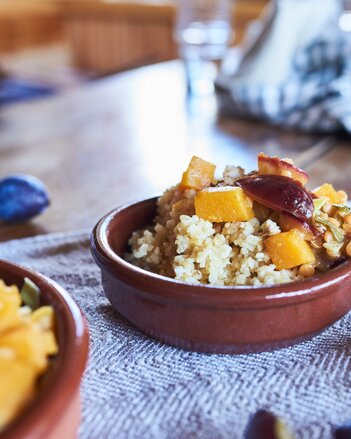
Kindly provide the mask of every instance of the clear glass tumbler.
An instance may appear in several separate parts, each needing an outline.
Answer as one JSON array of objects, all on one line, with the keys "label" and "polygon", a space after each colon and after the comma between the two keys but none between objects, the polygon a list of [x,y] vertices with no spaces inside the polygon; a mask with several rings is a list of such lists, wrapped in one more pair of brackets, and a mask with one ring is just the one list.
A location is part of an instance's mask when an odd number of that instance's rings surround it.
[{"label": "clear glass tumbler", "polygon": [[212,93],[214,89],[214,82],[220,61],[222,60],[227,50],[233,35],[232,22],[232,14],[233,0],[178,0],[177,16],[174,33],[175,40],[178,45],[179,54],[184,63],[187,81],[188,91],[191,94],[200,95]]}]

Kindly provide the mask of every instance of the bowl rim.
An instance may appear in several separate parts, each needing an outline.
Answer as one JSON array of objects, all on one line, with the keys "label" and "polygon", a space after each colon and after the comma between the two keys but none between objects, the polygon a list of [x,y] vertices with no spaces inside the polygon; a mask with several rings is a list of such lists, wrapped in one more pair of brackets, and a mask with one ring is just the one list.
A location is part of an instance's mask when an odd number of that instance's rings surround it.
[{"label": "bowl rim", "polygon": [[[348,259],[327,272],[318,274],[310,278],[276,285],[258,286],[221,286],[186,283],[142,269],[130,263],[113,251],[108,238],[109,228],[121,213],[137,205],[155,202],[159,197],[155,196],[127,202],[112,210],[99,219],[91,232],[90,241],[90,247],[93,258],[102,271],[106,271],[123,282],[136,288],[137,294],[148,298],[152,297],[163,302],[183,301],[183,305],[196,306],[207,306],[226,307],[231,306],[243,308],[260,306],[283,305],[304,301],[314,300],[329,292],[329,288],[335,284],[345,281],[351,277],[351,260]],[[141,283],[144,290],[139,289]]]},{"label": "bowl rim", "polygon": [[79,307],[71,297],[68,292],[55,281],[44,275],[19,264],[0,258],[0,279],[4,274],[19,278],[29,277],[38,286],[43,294],[47,294],[60,311],[62,317],[61,321],[67,335],[64,346],[59,346],[60,348],[57,358],[60,367],[56,367],[53,371],[49,382],[45,384],[45,389],[22,410],[3,432],[7,439],[16,439],[20,437],[46,437],[57,420],[64,416],[65,410],[69,405],[78,391],[87,364],[89,351],[89,333],[87,321]]}]

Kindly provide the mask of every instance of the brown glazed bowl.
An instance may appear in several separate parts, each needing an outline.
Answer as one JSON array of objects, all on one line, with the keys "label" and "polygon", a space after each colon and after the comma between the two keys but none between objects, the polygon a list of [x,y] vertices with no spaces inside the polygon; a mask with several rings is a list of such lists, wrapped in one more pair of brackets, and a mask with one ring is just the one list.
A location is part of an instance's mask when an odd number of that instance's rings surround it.
[{"label": "brown glazed bowl", "polygon": [[55,282],[44,276],[21,266],[0,259],[0,278],[4,280],[6,284],[16,284],[18,288],[22,286],[24,277],[30,278],[41,290],[41,303],[54,306],[56,321],[56,333],[58,340],[59,352],[52,360],[48,370],[39,381],[38,390],[32,401],[21,411],[13,422],[0,434],[0,438],[13,439],[73,439],[77,437],[81,411],[79,389],[88,358],[88,330],[86,321],[78,307],[66,291]]},{"label": "brown glazed bowl", "polygon": [[351,308],[351,261],[343,262],[336,268],[307,280],[267,287],[218,287],[206,285],[191,285],[149,272],[132,265],[123,259],[132,232],[145,226],[153,219],[156,209],[156,197],[138,202],[125,205],[109,213],[98,222],[91,235],[91,249],[94,260],[101,269],[103,287],[106,295],[110,302],[118,311],[143,332],[154,338],[171,345],[189,350],[212,353],[246,353],[270,350],[291,345],[310,338],[325,329],[346,314]]}]

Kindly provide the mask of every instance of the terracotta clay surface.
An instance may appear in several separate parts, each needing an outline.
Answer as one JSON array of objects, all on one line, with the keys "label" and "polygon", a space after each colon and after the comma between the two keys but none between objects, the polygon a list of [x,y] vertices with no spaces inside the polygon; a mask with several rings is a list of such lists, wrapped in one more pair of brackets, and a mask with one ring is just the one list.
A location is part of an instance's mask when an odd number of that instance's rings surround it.
[{"label": "terracotta clay surface", "polygon": [[37,395],[15,420],[0,436],[9,439],[27,438],[40,439],[76,439],[80,420],[80,403],[79,390],[82,377],[87,363],[89,338],[87,324],[81,312],[68,293],[55,282],[42,275],[29,270],[23,267],[0,259],[0,277],[8,284],[15,284],[22,287],[24,277],[28,277],[40,288],[42,304],[48,304],[54,306],[56,318],[56,329],[59,346],[59,353],[52,361],[48,370],[39,382]]},{"label": "terracotta clay surface", "polygon": [[336,268],[307,280],[268,287],[217,287],[205,285],[190,285],[140,269],[125,261],[123,255],[127,248],[129,237],[133,231],[143,227],[153,219],[156,207],[156,197],[135,203],[122,206],[103,217],[94,228],[91,237],[91,250],[95,261],[101,270],[103,286],[106,296],[114,307],[140,330],[161,341],[184,349],[214,353],[239,353],[258,352],[291,345],[309,338],[323,330],[345,315],[351,307],[351,266],[350,261],[343,262]]}]

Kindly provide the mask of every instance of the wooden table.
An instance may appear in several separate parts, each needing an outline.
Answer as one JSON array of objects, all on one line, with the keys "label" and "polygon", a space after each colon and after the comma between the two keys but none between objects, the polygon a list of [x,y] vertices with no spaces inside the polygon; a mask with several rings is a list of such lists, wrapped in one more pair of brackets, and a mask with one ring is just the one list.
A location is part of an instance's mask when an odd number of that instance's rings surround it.
[{"label": "wooden table", "polygon": [[0,54],[13,53],[21,50],[34,48],[44,46],[50,43],[62,42],[64,38],[64,25],[61,12],[56,0],[0,0]]},{"label": "wooden table", "polygon": [[45,182],[51,194],[52,202],[49,209],[31,222],[14,226],[0,225],[0,240],[46,233],[82,229],[90,230],[101,216],[122,203],[159,193],[179,180],[192,155],[197,155],[216,164],[220,172],[226,164],[238,164],[249,170],[256,168],[256,156],[258,152],[292,158],[309,172],[311,188],[325,181],[333,183],[338,189],[343,188],[351,192],[351,141],[344,137],[327,137],[285,132],[256,122],[218,118],[215,97],[187,99],[182,66],[177,60],[138,69],[84,85],[55,97],[23,104],[17,104],[0,111],[0,173],[1,177],[14,173],[26,173],[35,175]]},{"label": "wooden table", "polygon": [[[65,24],[66,34],[72,53],[73,63],[80,69],[100,75],[129,69],[133,67],[169,60],[176,59],[178,51],[173,35],[176,13],[176,0],[56,0],[57,5]],[[257,18],[267,3],[267,0],[234,0],[233,5],[233,15],[232,20],[234,32],[232,44],[237,45],[241,40],[249,23]]]}]

